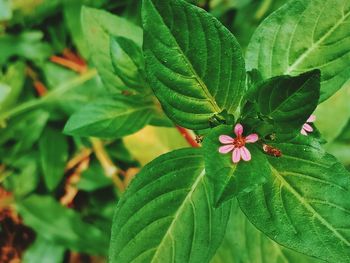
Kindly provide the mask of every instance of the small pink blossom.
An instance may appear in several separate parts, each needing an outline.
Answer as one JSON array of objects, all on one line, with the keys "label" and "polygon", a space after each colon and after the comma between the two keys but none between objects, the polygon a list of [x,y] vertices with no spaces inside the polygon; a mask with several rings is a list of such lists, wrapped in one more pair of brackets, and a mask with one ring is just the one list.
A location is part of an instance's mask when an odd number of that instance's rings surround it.
[{"label": "small pink blossom", "polygon": [[301,134],[305,135],[305,136],[309,135],[307,134],[313,132],[313,127],[308,123],[312,123],[316,121],[316,117],[315,115],[311,115],[307,120],[305,124],[302,126],[301,130]]},{"label": "small pink blossom", "polygon": [[243,127],[240,123],[236,124],[234,128],[234,132],[237,138],[233,138],[227,135],[221,135],[219,136],[219,140],[224,146],[219,147],[219,152],[223,154],[224,154],[228,153],[232,151],[232,159],[233,163],[238,163],[241,159],[245,161],[250,161],[251,159],[251,155],[249,151],[245,146],[246,143],[253,143],[257,141],[258,141],[258,135],[256,134],[251,134],[247,136],[246,137],[242,136],[243,132]]}]

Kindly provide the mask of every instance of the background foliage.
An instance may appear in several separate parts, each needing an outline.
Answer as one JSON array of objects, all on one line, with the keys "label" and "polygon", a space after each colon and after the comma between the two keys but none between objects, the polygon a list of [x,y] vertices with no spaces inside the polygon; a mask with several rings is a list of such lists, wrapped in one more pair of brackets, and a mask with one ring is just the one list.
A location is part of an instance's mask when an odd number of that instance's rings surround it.
[{"label": "background foliage", "polygon": [[[186,56],[201,74],[193,78],[193,72],[186,61],[179,60],[177,43],[191,47],[195,44],[175,30],[163,33],[158,15],[149,6],[150,18],[144,27],[146,31],[157,30],[160,38],[177,40],[166,43],[172,51],[162,70],[155,72],[145,65],[157,59],[151,51],[157,44],[152,35],[143,34],[140,0],[0,0],[0,258],[0,262],[21,258],[25,262],[106,262],[107,258],[115,206],[123,217],[113,227],[113,241],[123,245],[123,250],[111,251],[111,258],[123,263],[134,260],[160,262],[170,255],[169,246],[181,252],[177,259],[181,261],[189,252],[184,244],[170,246],[172,235],[191,240],[197,262],[206,262],[213,256],[212,263],[299,262],[322,262],[281,246],[276,241],[299,251],[313,255],[328,253],[321,243],[308,244],[313,252],[305,251],[303,243],[293,244],[293,230],[286,231],[288,237],[276,237],[267,221],[267,212],[250,200],[259,199],[264,194],[276,197],[281,192],[281,199],[274,199],[269,206],[276,208],[278,221],[273,223],[282,229],[288,223],[283,196],[293,196],[288,202],[299,203],[298,209],[305,215],[311,208],[301,202],[294,181],[274,181],[271,175],[261,180],[267,184],[238,199],[239,205],[252,222],[241,212],[236,201],[226,203],[217,211],[209,206],[211,195],[203,169],[205,156],[194,149],[170,151],[190,146],[173,120],[188,128],[203,130],[209,128],[206,117],[227,107],[235,114],[234,106],[240,98],[235,93],[223,95],[211,80],[219,64],[224,69],[233,69],[233,79],[239,79],[234,90],[243,90],[244,63],[238,52],[246,59],[247,69],[258,68],[265,79],[288,72],[297,74],[322,67],[321,98],[316,110],[317,119],[316,126],[327,142],[322,146],[350,169],[350,133],[349,37],[348,23],[350,7],[348,1],[315,0],[307,7],[299,0],[234,0],[188,1],[205,9],[219,20],[226,28],[217,23],[215,29],[220,36],[212,41],[223,46],[234,44],[236,49],[225,56],[213,46],[208,48],[212,56],[208,61],[196,60],[205,50],[207,36],[213,33],[209,23],[204,26],[204,34],[200,36],[197,13],[192,11],[188,24],[178,23],[175,28],[187,27],[188,34],[196,37],[196,48],[187,50]],[[300,191],[312,192],[314,202],[348,203],[343,187],[348,187],[343,168],[316,144],[305,152],[302,141],[300,146],[292,151],[283,145],[289,155],[297,157],[302,153],[319,164],[330,161],[336,166],[320,167],[316,164],[289,171],[284,163],[275,163],[271,157],[267,165],[278,174],[309,171],[311,176],[322,174],[324,169],[333,169],[339,178],[321,178],[315,183],[306,178]],[[304,234],[314,235],[320,227],[326,231],[342,227],[341,223],[325,227],[322,220],[316,222],[300,217],[296,223]],[[175,93],[184,82],[191,87],[186,94],[176,94],[176,105],[164,106],[175,101],[159,88],[155,95],[151,92],[160,79]],[[326,239],[335,255],[327,259],[333,262],[344,260],[346,253],[337,254],[339,240],[336,235]],[[150,242],[143,247],[137,247],[131,234],[138,234],[138,227]],[[347,211],[327,207],[322,210],[321,218],[331,215],[338,218]],[[208,171],[227,166],[227,160],[219,160],[205,167]],[[156,224],[144,230],[149,222],[144,220],[144,214],[137,213],[145,205],[148,220],[158,220]],[[212,227],[204,239],[196,239],[196,233],[208,225]],[[310,18],[307,26],[298,24],[301,12]],[[161,209],[155,198],[164,193],[163,205],[174,210]],[[237,182],[244,189],[251,189],[250,180]],[[145,166],[126,194],[122,194],[134,177]],[[209,142],[204,151],[213,151],[218,145]],[[225,199],[237,194],[220,189]],[[335,184],[340,194],[335,196],[329,191]],[[334,6],[329,15],[322,7],[330,4]],[[282,16],[291,22],[277,27]],[[337,32],[330,38],[322,37],[323,32]],[[219,80],[229,83],[224,70]],[[167,168],[156,166],[166,160],[170,163]],[[171,174],[176,168],[180,175],[174,180]],[[211,136],[215,137],[224,130],[219,127]],[[295,127],[303,123],[301,118],[290,125]],[[168,158],[160,157],[147,166],[148,162],[165,153]],[[238,41],[227,40],[230,31]],[[224,241],[216,252],[221,236],[225,233]],[[148,43],[145,47],[145,62],[142,47],[144,39]],[[185,77],[179,78],[175,71],[180,69]],[[263,112],[266,101],[260,100],[259,104]],[[314,47],[306,51],[301,43]],[[305,110],[309,115],[316,103]],[[230,221],[222,219],[231,211]],[[158,186],[151,185],[161,175]],[[170,119],[164,114],[156,95]],[[301,88],[300,96],[309,96]],[[203,250],[211,242],[211,250]],[[186,16],[186,9],[177,12]],[[282,9],[265,18],[283,5]],[[153,76],[148,82],[145,74]],[[175,210],[175,220],[170,217]],[[259,55],[258,49],[266,51]],[[249,216],[251,210],[258,212]],[[268,229],[262,233],[257,229]],[[174,110],[180,104],[180,110]],[[141,191],[144,186],[147,193]]]}]

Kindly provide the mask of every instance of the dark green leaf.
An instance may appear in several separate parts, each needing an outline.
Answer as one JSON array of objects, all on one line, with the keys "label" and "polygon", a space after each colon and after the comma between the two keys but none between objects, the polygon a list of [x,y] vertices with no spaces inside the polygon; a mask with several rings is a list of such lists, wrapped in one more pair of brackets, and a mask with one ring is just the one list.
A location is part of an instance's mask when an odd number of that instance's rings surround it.
[{"label": "dark green leaf", "polygon": [[[49,117],[49,113],[45,111],[41,110],[37,110],[24,113],[11,119],[8,123],[6,128],[0,128],[0,153],[8,158],[14,157],[21,152],[28,151],[39,138],[47,122]],[[9,150],[6,146],[9,146]]]},{"label": "dark green leaf", "polygon": [[88,191],[95,191],[97,190],[113,184],[112,180],[110,178],[106,177],[104,171],[101,166],[99,162],[93,162],[89,165],[89,169],[85,171],[81,174],[81,177],[77,185],[77,188],[81,190]]},{"label": "dark green leaf", "polygon": [[25,224],[31,227],[44,238],[58,245],[71,249],[75,251],[91,253],[92,254],[105,255],[107,251],[109,238],[107,234],[95,227],[82,221],[78,213],[62,206],[55,200],[51,197],[47,196],[32,195],[27,198],[22,200],[19,200],[17,204],[20,214],[23,218]]},{"label": "dark green leaf", "polygon": [[6,110],[14,104],[17,100],[23,88],[25,79],[25,64],[22,62],[16,62],[18,63],[11,64],[3,77],[0,77],[0,112]]},{"label": "dark green leaf", "polygon": [[242,209],[252,223],[276,242],[300,252],[331,262],[350,262],[350,252],[350,174],[334,157],[326,153],[315,140],[301,135],[298,139],[290,143],[281,143],[273,145],[282,151],[282,157],[278,158],[268,157],[272,173],[268,175],[267,182],[250,193],[239,197],[239,202]]},{"label": "dark green leaf", "polygon": [[65,136],[60,132],[51,128],[47,128],[43,133],[39,141],[40,158],[41,168],[46,186],[50,191],[54,190],[60,182],[64,175],[64,171],[67,159],[68,159],[68,144]]},{"label": "dark green leaf", "polygon": [[343,86],[350,78],[350,32],[348,25],[350,21],[350,1],[328,0],[292,0],[268,17],[259,27],[254,34],[250,42],[247,52],[247,68],[250,69],[256,68],[260,70],[264,78],[282,75],[299,74],[303,72],[318,68],[321,69],[322,74],[321,85],[321,101],[325,100]]},{"label": "dark green leaf", "polygon": [[226,109],[230,113],[234,113],[241,99],[245,81],[245,68],[240,47],[233,35],[213,17],[201,9],[179,0],[146,0],[143,2],[144,52],[146,60],[146,70],[151,87],[160,101],[165,111],[172,120],[184,127],[194,129],[201,129],[210,128],[208,119]]},{"label": "dark green leaf", "polygon": [[262,83],[257,89],[256,98],[258,113],[262,115],[269,120],[271,120],[274,127],[274,133],[284,132],[299,132],[301,127],[306,121],[315,109],[318,103],[320,88],[320,73],[318,69],[295,77],[283,76],[272,78]]},{"label": "dark green leaf", "polygon": [[128,96],[122,95],[116,95],[109,98],[104,98],[90,104],[89,104],[70,117],[63,131],[68,134],[80,136],[90,136],[106,138],[118,138],[135,132],[145,126],[149,121],[154,110],[153,104],[143,96],[139,95]]},{"label": "dark green leaf", "polygon": [[121,37],[110,37],[110,45],[111,57],[114,70],[117,75],[127,86],[140,92],[142,90],[148,87],[146,83],[144,69],[145,65],[141,48],[133,41],[127,38]]},{"label": "dark green leaf", "polygon": [[234,164],[232,160],[232,152],[225,154],[219,153],[219,147],[223,146],[219,141],[219,135],[226,135],[233,137],[235,137],[232,126],[222,125],[211,130],[211,132],[204,139],[203,147],[205,154],[205,165],[207,176],[214,190],[214,198],[216,205],[220,205],[221,203],[230,199],[240,194],[248,192],[252,190],[257,186],[265,182],[268,175],[271,172],[265,156],[262,152],[262,146],[259,144],[246,144],[246,146],[250,152],[252,157],[251,161],[247,162],[241,160],[238,164]]},{"label": "dark green leaf", "polygon": [[208,262],[221,241],[226,227],[226,223],[229,215],[230,205],[225,205],[215,211],[212,206],[210,191],[205,178],[204,164],[200,149],[181,149],[162,156],[153,161],[144,168],[141,173],[136,176],[118,204],[112,229],[112,235],[110,251],[110,262],[116,263],[123,262],[156,262],[163,263],[172,262],[187,263],[198,262]]},{"label": "dark green leaf", "polygon": [[90,56],[98,71],[106,87],[111,91],[128,89],[125,84],[114,72],[114,71],[110,54],[110,36],[120,36],[128,38],[137,43],[140,47],[142,43],[142,29],[122,18],[102,10],[85,7],[82,10],[82,21],[84,34],[90,50]]}]

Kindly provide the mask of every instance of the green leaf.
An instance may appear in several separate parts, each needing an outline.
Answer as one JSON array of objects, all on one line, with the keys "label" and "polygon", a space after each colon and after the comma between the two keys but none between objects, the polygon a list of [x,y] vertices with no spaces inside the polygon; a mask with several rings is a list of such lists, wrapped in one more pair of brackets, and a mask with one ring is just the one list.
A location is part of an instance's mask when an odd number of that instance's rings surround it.
[{"label": "green leaf", "polygon": [[210,194],[211,190],[208,186],[205,177],[203,158],[200,149],[181,149],[157,158],[149,164],[138,174],[122,197],[117,207],[113,225],[110,252],[110,262],[160,262],[164,263],[171,262],[208,262],[219,245],[223,237],[229,213],[230,206],[225,205],[218,209],[213,210]]},{"label": "green leaf", "polygon": [[25,32],[25,31],[18,35],[0,35],[0,64],[4,63],[13,56],[18,56],[23,57],[27,59],[40,62],[43,61],[49,57],[51,53],[51,47],[46,43],[42,42],[43,33],[39,31],[31,31]]},{"label": "green leaf", "polygon": [[133,41],[127,38],[121,37],[110,37],[110,47],[112,63],[114,68],[115,72],[122,81],[129,87],[136,90],[140,91],[148,87],[146,83],[145,77],[144,66],[144,60],[141,48]]},{"label": "green leaf", "polygon": [[144,96],[138,95],[129,96],[121,95],[115,95],[109,98],[104,98],[87,105],[71,116],[65,126],[64,131],[67,134],[82,136],[86,136],[108,138],[116,138],[131,134],[137,131],[146,125],[151,118],[154,107]]},{"label": "green leaf", "polygon": [[81,177],[79,181],[76,186],[79,190],[83,190],[89,192],[95,191],[99,189],[104,188],[113,184],[112,180],[106,176],[99,162],[95,161],[90,164],[88,169],[82,173]]},{"label": "green leaf", "polygon": [[306,121],[315,109],[317,105],[320,91],[320,73],[318,69],[295,77],[285,76],[275,77],[265,81],[257,88],[256,99],[258,113],[271,121],[274,127],[273,133],[286,133],[299,132],[301,127]]},{"label": "green leaf", "polygon": [[210,127],[209,120],[213,115],[221,112],[226,109],[230,113],[234,113],[238,106],[244,89],[245,77],[244,62],[239,44],[231,33],[213,17],[201,9],[179,0],[144,0],[143,5],[144,46],[143,46],[146,64],[146,72],[151,86],[168,116],[175,122],[184,127],[194,129],[204,129]]},{"label": "green leaf", "polygon": [[185,139],[179,132],[176,128],[154,127],[150,126],[146,126],[141,130],[136,133],[129,136],[124,137],[123,140],[127,149],[128,149],[133,157],[143,166],[147,164],[159,156],[174,150],[183,148],[188,147],[188,143]]},{"label": "green leaf", "polygon": [[3,77],[0,77],[0,112],[6,110],[12,106],[17,100],[23,88],[25,80],[25,64],[20,61],[12,64],[8,67],[7,71]]},{"label": "green leaf", "polygon": [[71,209],[66,208],[62,206],[50,196],[32,195],[22,200],[18,200],[17,204],[20,214],[24,220],[24,223],[32,228],[44,238],[56,244],[76,251],[99,255],[106,255],[108,244],[109,239],[108,235],[92,225],[86,223],[81,219],[79,214]]},{"label": "green leaf", "polygon": [[105,11],[87,7],[83,7],[82,12],[82,21],[84,34],[90,50],[90,56],[99,73],[106,87],[112,91],[129,89],[121,79],[114,72],[110,52],[110,36],[120,36],[128,38],[136,42],[139,47],[142,43],[142,29],[126,20],[125,19],[112,14]]},{"label": "green leaf", "polygon": [[350,191],[350,174],[334,157],[326,153],[317,142],[308,137],[300,135],[298,139],[292,142],[281,143],[273,145],[282,151],[282,158],[268,157],[272,173],[268,177],[266,183],[247,194],[239,197],[240,206],[251,222],[259,229],[271,238],[282,245],[308,255],[317,257],[328,262],[349,262],[350,258],[350,203],[349,199]]},{"label": "green leaf", "polygon": [[221,125],[211,130],[211,131],[205,138],[203,144],[203,148],[205,155],[205,165],[207,176],[213,188],[215,204],[217,206],[226,201],[240,194],[251,191],[256,187],[266,181],[266,178],[270,172],[270,169],[265,156],[262,152],[261,145],[251,144],[246,144],[246,146],[250,152],[252,157],[251,161],[245,163],[242,159],[237,165],[232,162],[232,152],[225,154],[218,153],[219,147],[223,145],[219,141],[219,135],[227,135],[232,137],[236,137],[233,132],[233,126]]},{"label": "green leaf", "polygon": [[247,51],[247,68],[250,69],[256,68],[260,70],[264,78],[282,75],[297,74],[317,68],[321,69],[322,76],[320,101],[324,101],[343,86],[350,78],[350,30],[347,28],[350,21],[350,1],[328,0],[293,0],[286,4],[267,18],[257,29],[252,38]]},{"label": "green leaf", "polygon": [[350,82],[347,83],[331,97],[326,101],[320,104],[316,109],[315,114],[317,117],[315,124],[324,138],[329,142],[333,141],[340,134],[347,124],[350,117],[350,105],[349,101],[350,91]]},{"label": "green leaf", "polygon": [[0,0],[0,21],[3,21],[11,19],[12,15],[11,3],[10,0]]},{"label": "green leaf", "polygon": [[23,258],[23,263],[35,263],[39,262],[52,263],[59,263],[63,262],[65,249],[61,246],[47,240],[39,236],[40,237],[36,237],[35,243],[31,245],[25,252]]},{"label": "green leaf", "polygon": [[50,191],[54,190],[60,182],[64,175],[64,171],[67,159],[68,159],[68,144],[65,136],[60,132],[51,128],[47,128],[43,133],[39,141],[40,158],[41,168],[46,186]]},{"label": "green leaf", "polygon": [[10,120],[5,128],[0,128],[0,154],[9,158],[17,158],[18,154],[22,152],[26,151],[32,148],[33,144],[39,139],[42,132],[47,122],[49,117],[49,113],[45,111],[41,110],[36,110],[23,113]]},{"label": "green leaf", "polygon": [[211,263],[292,263],[319,263],[324,262],[293,251],[279,245],[270,239],[254,227],[247,219],[240,209],[235,199],[232,206],[231,214],[224,240],[217,252]]},{"label": "green leaf", "polygon": [[27,153],[20,156],[16,154],[12,160],[8,163],[9,168],[10,168],[14,171],[9,173],[11,174],[5,178],[4,185],[7,189],[14,193],[15,197],[20,197],[25,196],[34,191],[37,187],[39,183],[39,169],[37,160],[38,158],[38,154],[32,151]]}]

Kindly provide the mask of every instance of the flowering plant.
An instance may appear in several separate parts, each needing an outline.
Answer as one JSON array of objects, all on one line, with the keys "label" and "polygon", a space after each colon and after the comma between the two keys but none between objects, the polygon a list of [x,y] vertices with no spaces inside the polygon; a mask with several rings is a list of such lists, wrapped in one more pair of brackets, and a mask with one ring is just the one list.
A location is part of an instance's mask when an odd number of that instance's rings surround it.
[{"label": "flowering plant", "polygon": [[[84,260],[88,253],[91,262],[132,263],[238,263],[285,263],[350,262],[350,132],[349,82],[350,78],[350,0],[186,0],[78,0],[0,1],[0,245],[0,262],[8,260],[9,251],[25,262],[56,262]],[[21,229],[25,227],[22,237],[29,245],[17,250],[7,221]]]}]

